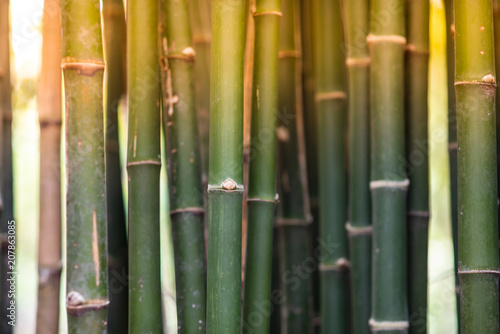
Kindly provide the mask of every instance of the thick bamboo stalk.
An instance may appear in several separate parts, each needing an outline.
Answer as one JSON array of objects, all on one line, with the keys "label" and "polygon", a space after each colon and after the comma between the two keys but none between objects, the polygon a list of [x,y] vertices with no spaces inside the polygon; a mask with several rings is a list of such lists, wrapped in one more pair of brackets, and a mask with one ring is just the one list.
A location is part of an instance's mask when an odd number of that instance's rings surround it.
[{"label": "thick bamboo stalk", "polygon": [[158,71],[158,2],[154,0],[130,0],[127,5],[127,90],[129,111],[127,160],[128,182],[129,276],[129,333],[161,333],[162,327],[160,270],[159,185],[161,161],[160,156],[160,125]]},{"label": "thick bamboo stalk", "polygon": [[347,234],[345,227],[347,215],[346,170],[345,155],[346,101],[344,56],[340,47],[343,43],[340,1],[315,0],[313,4],[315,26],[314,31],[316,92],[315,97],[317,110],[318,166],[320,213],[320,227],[319,238],[335,244],[335,251],[321,257],[320,261],[321,305],[321,333],[347,333],[349,321],[348,310],[348,294],[347,275],[349,266]]},{"label": "thick bamboo stalk", "polygon": [[11,128],[12,116],[11,93],[10,62],[10,50],[9,5],[9,0],[2,0],[0,3],[0,106],[0,115],[1,119],[0,130],[0,171],[2,174],[0,178],[0,269],[0,332],[8,334],[12,333],[14,327],[7,323],[11,320],[6,316],[11,313],[7,309],[10,305],[8,277],[6,273],[13,271],[9,269],[8,256],[8,241],[7,237],[9,222],[13,217],[12,174]]},{"label": "thick bamboo stalk", "polygon": [[429,33],[429,0],[410,0],[407,6],[407,31],[408,39],[406,59],[406,91],[407,133],[407,154],[408,174],[410,181],[407,206],[408,232],[408,299],[410,328],[408,333],[425,333],[427,329],[427,262],[429,223],[429,185],[428,118],[428,93]]},{"label": "thick bamboo stalk", "polygon": [[163,120],[166,137],[167,162],[170,193],[170,213],[175,252],[176,294],[179,333],[193,333],[203,331],[206,327],[206,285],[205,246],[203,228],[203,218],[204,214],[201,167],[196,110],[194,71],[195,52],[193,48],[187,0],[161,0],[160,25],[162,34],[161,57]]},{"label": "thick bamboo stalk", "polygon": [[495,122],[495,97],[496,83],[494,50],[493,5],[491,0],[474,1],[466,0],[456,0],[454,4],[456,65],[455,82],[458,134],[458,229],[459,247],[458,252],[460,291],[460,320],[461,334],[477,333],[479,328],[482,333],[500,333],[498,280],[499,274],[497,204],[496,135]]},{"label": "thick bamboo stalk", "polygon": [[243,64],[245,33],[245,0],[212,0],[212,37],[210,99],[210,138],[208,200],[209,216],[207,299],[207,333],[235,333],[240,331],[241,315],[241,236],[242,214],[243,177]]},{"label": "thick bamboo stalk", "polygon": [[312,306],[311,301],[310,272],[303,266],[309,256],[310,250],[309,229],[311,221],[307,183],[305,148],[302,107],[302,73],[300,27],[300,9],[298,0],[282,0],[282,7],[283,16],[280,25],[278,73],[279,73],[278,126],[277,131],[278,143],[278,167],[280,198],[277,223],[279,228],[281,290],[284,294],[284,301],[281,312],[282,316],[281,327],[282,333],[310,333],[312,326],[311,316]]},{"label": "thick bamboo stalk", "polygon": [[349,210],[348,215],[349,221],[346,226],[348,232],[351,268],[351,326],[353,334],[370,333],[369,322],[371,307],[371,240],[370,191],[369,187],[370,175],[370,154],[369,75],[370,57],[366,39],[368,32],[369,10],[369,1],[365,0],[344,1],[345,24],[344,29],[346,39],[345,43],[347,55],[346,62],[350,97],[348,102],[349,116],[348,144],[349,170]]},{"label": "thick bamboo stalk", "polygon": [[59,297],[61,268],[61,202],[60,179],[60,157],[62,110],[61,99],[61,32],[60,9],[59,1],[45,1],[43,29],[42,67],[40,77],[38,95],[39,120],[40,124],[40,218],[38,264],[38,276],[39,276],[36,332],[40,334],[47,333],[57,333],[59,326]]},{"label": "thick bamboo stalk", "polygon": [[110,303],[108,313],[108,333],[124,333],[128,331],[128,289],[126,285],[126,280],[128,273],[128,257],[125,213],[121,180],[120,149],[118,134],[118,109],[120,102],[126,91],[126,30],[124,6],[122,0],[104,0],[102,13],[103,17],[104,47],[106,64],[105,83],[106,94],[105,99],[105,138],[106,160],[106,192],[108,239],[108,278]]},{"label": "thick bamboo stalk", "polygon": [[271,289],[273,233],[274,215],[276,200],[276,111],[278,107],[278,51],[279,25],[281,14],[281,0],[257,0],[253,16],[255,23],[255,41],[252,98],[252,105],[249,166],[249,185],[247,198],[248,212],[248,223],[243,322],[243,333],[269,333],[270,317],[271,310],[276,308],[271,303],[270,293]]},{"label": "thick bamboo stalk", "polygon": [[[107,310],[109,304],[107,286],[107,253],[105,204],[104,134],[103,129],[103,80],[104,64],[102,56],[102,45],[99,0],[82,2],[70,0],[62,0],[61,4],[62,24],[62,62],[65,97],[65,108],[67,195],[67,288],[66,308],[68,315],[68,333],[99,333],[106,330]],[[77,37],[83,34],[87,37],[82,40]]]},{"label": "thick bamboo stalk", "polygon": [[[370,19],[371,17],[370,34],[367,38],[371,57],[370,80],[371,158],[371,180],[370,185],[371,193],[373,234],[372,249],[372,314],[370,325],[372,332],[406,333],[408,329],[407,300],[407,291],[406,194],[409,183],[399,158],[405,157],[404,86],[404,52],[406,43],[405,30],[405,1],[401,0],[389,2],[381,0],[373,0],[371,4]],[[375,20],[382,13],[387,13],[387,18],[382,22]]]}]

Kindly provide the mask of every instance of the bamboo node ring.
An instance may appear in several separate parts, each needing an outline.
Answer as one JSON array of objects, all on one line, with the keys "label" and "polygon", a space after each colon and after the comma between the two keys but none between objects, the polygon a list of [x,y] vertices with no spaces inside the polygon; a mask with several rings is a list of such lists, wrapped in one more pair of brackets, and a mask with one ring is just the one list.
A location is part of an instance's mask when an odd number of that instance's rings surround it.
[{"label": "bamboo node ring", "polygon": [[371,225],[365,226],[352,226],[350,222],[347,222],[346,225],[346,229],[347,231],[349,236],[369,235],[371,235],[373,232],[373,228]]},{"label": "bamboo node ring", "polygon": [[327,100],[331,100],[338,99],[343,100],[347,99],[347,94],[343,91],[330,91],[332,92],[317,93],[315,96],[315,101],[317,102]]},{"label": "bamboo node ring", "polygon": [[371,181],[370,184],[370,190],[374,190],[380,188],[394,188],[398,189],[407,190],[409,186],[410,182],[409,179],[405,179],[401,181],[385,180],[381,180]]},{"label": "bamboo node ring", "polygon": [[370,318],[369,323],[370,328],[374,331],[396,330],[407,330],[409,327],[409,322],[407,321],[377,321],[372,318]]},{"label": "bamboo node ring", "polygon": [[263,12],[254,12],[252,13],[253,17],[268,15],[275,15],[280,17],[282,16],[282,12],[278,11],[267,11]]},{"label": "bamboo node ring", "polygon": [[384,43],[382,42],[393,43],[402,45],[406,45],[407,41],[406,37],[399,35],[377,35],[369,34],[366,38],[367,44]]}]

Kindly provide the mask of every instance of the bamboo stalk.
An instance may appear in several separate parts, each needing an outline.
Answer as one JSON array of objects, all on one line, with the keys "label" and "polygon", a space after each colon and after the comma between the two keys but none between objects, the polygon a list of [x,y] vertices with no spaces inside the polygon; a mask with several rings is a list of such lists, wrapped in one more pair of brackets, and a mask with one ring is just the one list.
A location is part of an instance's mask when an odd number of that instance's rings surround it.
[{"label": "bamboo stalk", "polygon": [[320,213],[320,231],[319,235],[322,240],[331,240],[335,245],[335,251],[321,257],[320,262],[321,316],[322,322],[321,333],[347,333],[349,320],[348,311],[348,294],[347,275],[349,266],[347,234],[345,228],[347,218],[345,146],[346,104],[344,56],[340,47],[343,43],[340,1],[315,0],[313,4],[315,25],[314,30],[316,95],[315,96],[317,110],[318,166]]},{"label": "bamboo stalk", "polygon": [[281,0],[257,0],[253,16],[255,23],[255,38],[252,103],[249,168],[248,211],[248,224],[243,324],[243,331],[247,333],[269,333],[271,310],[275,308],[271,303],[270,293],[271,289],[273,233],[274,215],[276,200],[276,111],[278,105],[278,53],[279,23],[281,15]]},{"label": "bamboo stalk", "polygon": [[[370,186],[371,192],[373,235],[372,250],[372,314],[370,325],[372,332],[406,333],[408,329],[407,300],[407,292],[406,193],[409,182],[399,158],[405,156],[404,113],[404,51],[406,43],[405,30],[405,2],[401,0],[391,2],[376,0],[371,3],[370,16],[372,20],[370,26],[370,34],[367,38],[371,57],[370,80],[371,158],[371,179]],[[382,24],[375,19],[382,13],[386,13],[388,18]]]},{"label": "bamboo stalk", "polygon": [[180,333],[192,333],[203,331],[206,326],[206,281],[205,248],[203,229],[203,217],[204,213],[202,192],[201,159],[199,150],[193,70],[195,57],[192,41],[188,5],[187,1],[169,0],[161,0],[160,24],[162,34],[161,57],[163,120],[166,131],[166,143],[168,174],[170,193],[170,211],[175,253],[176,292],[178,321],[178,329]]},{"label": "bamboo stalk", "polygon": [[108,278],[110,303],[108,313],[108,333],[124,333],[128,331],[128,289],[125,282],[128,274],[128,258],[125,211],[123,201],[123,193],[121,181],[120,150],[118,135],[118,109],[120,102],[126,91],[126,30],[124,6],[122,0],[104,0],[102,12],[103,17],[104,47],[106,63],[105,84],[106,93],[105,98],[105,118],[106,180],[107,223],[108,231]]},{"label": "bamboo stalk", "polygon": [[57,333],[59,329],[59,301],[60,277],[62,268],[61,259],[61,206],[60,173],[61,119],[62,114],[61,95],[61,32],[60,9],[59,1],[50,2],[46,0],[44,6],[43,29],[42,67],[40,77],[38,96],[40,131],[40,218],[38,264],[38,298],[36,332],[40,334],[47,333]]},{"label": "bamboo stalk", "polygon": [[158,69],[158,2],[154,0],[143,1],[130,0],[127,5],[127,90],[129,108],[127,164],[129,201],[128,206],[129,252],[129,333],[161,333],[162,327],[160,270],[159,187],[161,161],[160,156],[160,127]]},{"label": "bamboo stalk", "polygon": [[476,333],[480,327],[482,333],[500,333],[498,278],[499,274],[497,204],[496,136],[495,125],[495,92],[496,88],[493,25],[493,5],[491,0],[474,1],[456,0],[454,4],[455,24],[455,41],[456,59],[455,84],[458,132],[458,195],[459,263],[458,272],[460,284],[460,320],[461,333]]},{"label": "bamboo stalk", "polygon": [[409,333],[425,333],[427,328],[427,272],[428,262],[427,258],[429,225],[429,187],[428,132],[428,106],[427,102],[429,50],[429,1],[425,0],[415,1],[408,1],[407,16],[407,29],[408,39],[406,59],[406,90],[407,130],[407,160],[409,168],[408,174],[410,181],[407,209],[408,229],[408,299],[410,327]]},{"label": "bamboo stalk", "polygon": [[208,186],[209,216],[208,263],[207,293],[208,297],[207,312],[207,333],[235,333],[240,331],[241,315],[241,236],[243,181],[243,65],[245,34],[245,0],[212,0],[212,40],[211,63],[210,108],[210,123],[209,182]]},{"label": "bamboo stalk", "polygon": [[[107,253],[105,203],[105,181],[103,123],[103,97],[102,93],[104,65],[103,59],[99,4],[98,0],[82,2],[69,0],[62,0],[61,4],[62,24],[62,62],[65,97],[65,107],[67,194],[67,288],[66,308],[68,315],[68,333],[99,333],[106,330],[108,300],[107,281]],[[87,37],[83,40],[76,38],[83,33]]]},{"label": "bamboo stalk", "polygon": [[344,27],[347,56],[346,63],[350,96],[348,103],[349,117],[348,139],[349,173],[349,210],[348,215],[349,221],[346,226],[348,232],[351,267],[351,295],[351,327],[353,333],[370,333],[369,322],[371,307],[371,236],[370,195],[369,185],[370,177],[370,152],[369,79],[370,57],[366,39],[368,33],[369,9],[369,2],[365,0],[344,2]]},{"label": "bamboo stalk", "polygon": [[278,104],[278,126],[277,130],[278,146],[278,167],[280,198],[277,221],[279,237],[281,289],[284,293],[284,301],[281,312],[281,327],[282,333],[310,333],[312,328],[311,316],[310,283],[310,274],[304,266],[310,252],[309,227],[311,222],[307,182],[302,105],[302,74],[299,2],[295,0],[283,0],[281,5],[283,14],[280,24],[278,62],[279,85]]},{"label": "bamboo stalk", "polygon": [[[499,73],[500,65],[500,4],[499,0],[493,0],[494,26],[495,50],[495,65],[497,73]],[[497,134],[500,133],[500,104],[496,102],[496,130]],[[500,169],[500,157],[499,153],[500,149],[500,139],[498,135],[497,136],[497,176]],[[497,177],[497,190],[500,196],[500,178]],[[496,101],[500,101],[500,90],[496,89]],[[499,229],[499,254],[500,252],[500,227]],[[499,223],[500,225],[500,218]]]},{"label": "bamboo stalk", "polygon": [[11,92],[10,63],[10,59],[9,4],[9,0],[2,0],[0,3],[0,93],[0,113],[2,120],[0,126],[0,171],[2,175],[0,178],[0,220],[0,290],[0,332],[8,334],[12,333],[14,327],[7,323],[11,320],[6,316],[11,313],[7,309],[10,305],[11,298],[9,298],[9,285],[7,279],[9,277],[6,273],[14,271],[9,267],[8,258],[8,247],[9,245],[7,237],[9,222],[13,218],[12,173],[11,129],[12,115]]}]

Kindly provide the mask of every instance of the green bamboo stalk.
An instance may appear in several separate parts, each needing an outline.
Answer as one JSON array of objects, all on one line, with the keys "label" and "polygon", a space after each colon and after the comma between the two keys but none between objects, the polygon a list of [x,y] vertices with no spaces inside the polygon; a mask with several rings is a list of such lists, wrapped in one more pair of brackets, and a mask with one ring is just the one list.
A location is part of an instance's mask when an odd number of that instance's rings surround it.
[{"label": "green bamboo stalk", "polygon": [[210,0],[189,0],[189,12],[193,36],[192,36],[194,47],[196,54],[196,61],[194,65],[194,75],[196,79],[195,83],[196,103],[198,124],[200,143],[200,150],[202,162],[203,180],[203,184],[206,185],[208,172],[208,160],[209,150],[208,146],[209,138],[209,122],[210,100],[210,49],[211,45],[210,4]]},{"label": "green bamboo stalk", "polygon": [[129,277],[129,333],[161,333],[162,329],[160,270],[159,186],[161,161],[160,154],[160,126],[158,68],[158,2],[154,0],[130,0],[127,5],[127,90],[129,109],[127,162],[128,180]]},{"label": "green bamboo stalk", "polygon": [[459,291],[458,266],[458,217],[457,194],[457,126],[456,103],[454,82],[455,72],[455,54],[454,29],[453,4],[452,0],[445,0],[447,36],[447,62],[448,84],[448,130],[449,152],[450,176],[451,219],[453,245],[454,251],[455,281],[457,297],[457,316],[460,321]]},{"label": "green bamboo stalk", "polygon": [[[102,45],[99,0],[85,1],[61,0],[62,26],[62,62],[65,97],[66,161],[67,185],[67,290],[66,307],[68,315],[68,333],[100,333],[106,331],[107,309],[109,304],[107,286],[107,253],[105,203],[104,135],[103,130],[103,80],[104,64],[102,56]],[[77,37],[83,34],[87,37],[82,40]]]},{"label": "green bamboo stalk", "polygon": [[273,229],[276,198],[276,113],[278,106],[278,47],[281,0],[257,0],[255,11],[253,15],[255,23],[255,39],[253,75],[251,128],[250,141],[249,184],[247,200],[248,210],[248,222],[244,301],[243,316],[243,333],[269,333],[270,315],[275,306],[271,304],[272,249],[273,245]]},{"label": "green bamboo stalk", "polygon": [[407,152],[408,174],[410,181],[407,206],[408,232],[408,300],[410,328],[408,333],[426,333],[427,327],[427,260],[429,225],[429,184],[428,119],[428,93],[429,35],[429,0],[408,0],[407,9],[407,29],[408,39],[406,59],[406,72]]},{"label": "green bamboo stalk", "polygon": [[454,4],[455,24],[455,40],[456,60],[455,83],[458,135],[458,203],[459,213],[458,217],[459,240],[458,259],[459,263],[458,272],[460,284],[460,320],[461,333],[477,333],[478,329],[483,333],[500,333],[498,277],[499,274],[497,204],[496,134],[495,127],[495,93],[496,87],[494,50],[493,5],[491,0],[474,1],[456,0]]},{"label": "green bamboo stalk", "polygon": [[[500,4],[499,0],[493,0],[494,16],[494,27],[495,49],[495,65],[498,75],[500,66]],[[496,102],[496,128],[497,134],[500,133],[500,104]],[[500,169],[500,157],[499,153],[500,149],[500,139],[497,135],[497,176]],[[496,89],[496,101],[500,101],[500,90]],[[497,190],[500,196],[500,178],[497,178]],[[500,251],[500,227],[499,229],[499,253]],[[499,217],[499,227],[500,225],[500,215]]]},{"label": "green bamboo stalk", "polygon": [[[371,159],[371,180],[370,185],[371,193],[373,234],[372,245],[372,314],[370,325],[372,332],[408,333],[407,294],[406,192],[409,184],[405,174],[405,167],[399,159],[405,156],[404,87],[404,54],[406,42],[405,31],[405,1],[401,0],[389,2],[381,0],[371,1],[370,19],[370,34],[367,38],[371,56],[370,79]],[[386,15],[384,20],[380,22],[381,14]]]},{"label": "green bamboo stalk", "polygon": [[347,333],[349,321],[348,310],[348,293],[347,276],[349,263],[347,259],[348,253],[347,234],[345,228],[347,212],[345,148],[346,104],[344,56],[340,47],[343,43],[340,1],[315,0],[313,4],[315,25],[314,32],[316,93],[315,97],[317,110],[318,167],[320,210],[320,238],[324,240],[331,240],[336,246],[334,251],[320,258],[320,274],[322,333]]},{"label": "green bamboo stalk", "polygon": [[245,33],[245,0],[212,0],[212,34],[210,100],[210,130],[208,202],[209,216],[207,299],[207,333],[235,333],[240,331],[241,315],[241,247],[242,217],[243,171],[243,68]]},{"label": "green bamboo stalk", "polygon": [[106,65],[105,86],[106,92],[105,97],[106,185],[106,192],[108,239],[108,278],[110,303],[108,313],[108,333],[126,333],[128,329],[128,290],[127,286],[128,268],[128,257],[126,227],[126,221],[121,180],[120,149],[118,134],[118,109],[120,102],[126,91],[126,30],[124,6],[122,0],[104,0],[102,12],[103,18],[104,46]]},{"label": "green bamboo stalk", "polygon": [[304,265],[308,258],[310,251],[309,228],[311,221],[307,183],[307,175],[305,155],[305,144],[302,109],[302,76],[300,28],[300,11],[299,2],[295,0],[282,0],[282,7],[283,16],[280,25],[278,73],[279,73],[278,126],[277,130],[278,138],[278,169],[280,192],[280,201],[277,224],[279,228],[281,289],[284,293],[284,301],[281,312],[282,316],[281,323],[282,333],[310,333],[312,328],[310,290],[310,272]]},{"label": "green bamboo stalk", "polygon": [[8,248],[9,244],[7,238],[9,222],[13,219],[12,169],[11,130],[12,115],[11,92],[10,63],[9,1],[7,0],[0,0],[0,97],[0,113],[2,120],[0,127],[0,170],[3,174],[0,178],[0,269],[0,317],[0,332],[8,334],[12,333],[14,327],[8,324],[9,318],[6,316],[11,313],[7,309],[10,305],[11,298],[9,298],[9,284],[7,280],[9,277],[6,273],[14,271],[9,268],[8,255]]},{"label": "green bamboo stalk", "polygon": [[178,329],[180,333],[192,333],[204,331],[206,326],[206,283],[205,246],[203,228],[204,216],[200,153],[198,143],[198,129],[196,115],[194,69],[195,52],[193,48],[187,0],[160,0],[160,25],[162,34],[161,57],[163,116],[164,128],[166,132],[166,143],[168,174],[170,193],[170,213],[175,253],[176,292],[178,321]]},{"label": "green bamboo stalk", "polygon": [[40,334],[47,333],[57,333],[59,329],[59,299],[61,268],[61,205],[60,172],[61,120],[62,115],[61,92],[61,34],[60,5],[58,0],[53,6],[49,6],[49,1],[44,2],[42,64],[39,84],[38,99],[40,130],[40,218],[38,264],[38,276],[39,274],[36,332]]},{"label": "green bamboo stalk", "polygon": [[347,54],[346,63],[350,96],[348,103],[349,115],[349,128],[348,133],[349,149],[348,153],[349,159],[349,207],[347,228],[349,239],[349,244],[351,267],[351,326],[353,334],[370,333],[369,323],[371,308],[371,239],[370,192],[369,187],[370,173],[369,84],[369,75],[370,57],[366,39],[368,31],[369,11],[369,0],[344,1],[346,50]]}]

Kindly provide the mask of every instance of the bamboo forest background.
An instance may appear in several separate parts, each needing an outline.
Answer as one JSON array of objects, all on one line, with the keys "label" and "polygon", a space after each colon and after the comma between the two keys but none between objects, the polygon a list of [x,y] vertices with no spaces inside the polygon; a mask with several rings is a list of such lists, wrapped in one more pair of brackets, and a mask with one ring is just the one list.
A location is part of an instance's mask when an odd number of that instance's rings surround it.
[{"label": "bamboo forest background", "polygon": [[[15,334],[33,333],[35,328],[36,312],[37,284],[35,279],[37,275],[38,223],[39,196],[38,192],[39,176],[37,172],[39,160],[39,131],[36,96],[38,79],[41,63],[41,50],[42,42],[41,27],[43,8],[43,0],[11,1],[12,46],[11,61],[13,88],[13,160],[15,177],[14,182],[14,209],[17,226],[17,278],[18,317]],[[447,121],[446,39],[445,12],[442,1],[431,0],[429,91],[429,113],[431,210],[432,214],[430,227],[429,260],[429,295],[428,324],[430,333],[456,333],[456,313],[453,259],[453,252],[451,239]],[[160,219],[162,254],[162,290],[169,333],[175,333],[177,328],[176,321],[174,276],[165,274],[173,271],[173,255],[167,204],[166,173],[163,162],[161,174],[161,212]],[[121,112],[119,121],[121,130],[125,129],[126,116]],[[65,328],[67,313],[63,311],[60,318],[61,328]],[[126,143],[126,131],[120,131],[121,141]],[[125,158],[125,152],[121,152],[122,163]]]}]

